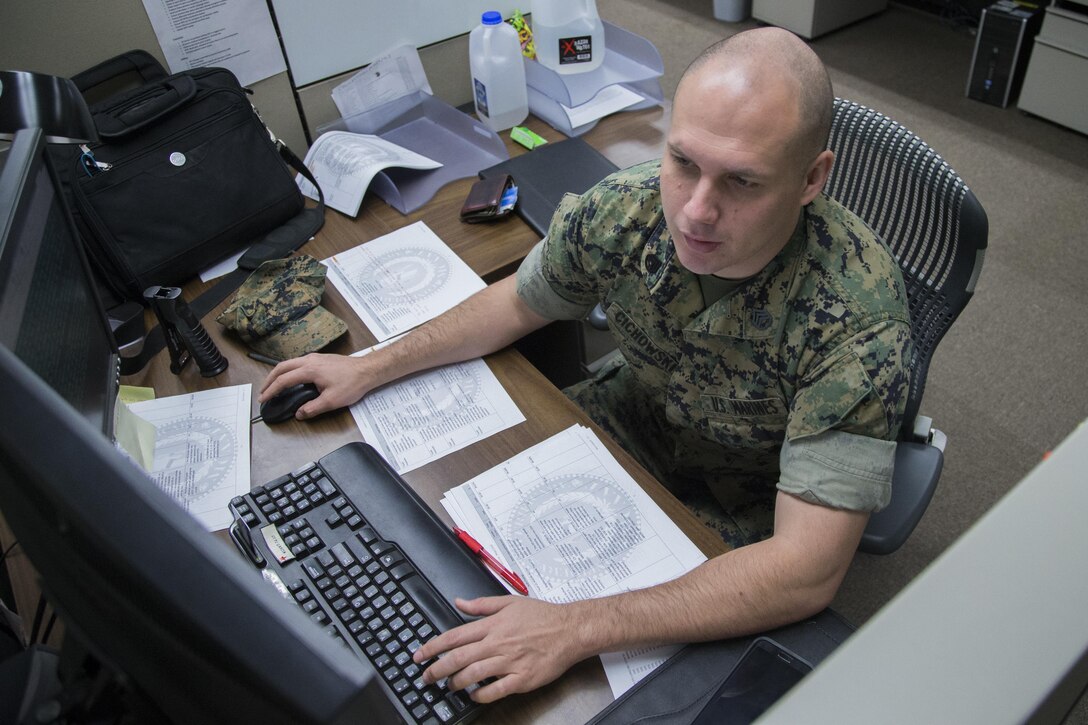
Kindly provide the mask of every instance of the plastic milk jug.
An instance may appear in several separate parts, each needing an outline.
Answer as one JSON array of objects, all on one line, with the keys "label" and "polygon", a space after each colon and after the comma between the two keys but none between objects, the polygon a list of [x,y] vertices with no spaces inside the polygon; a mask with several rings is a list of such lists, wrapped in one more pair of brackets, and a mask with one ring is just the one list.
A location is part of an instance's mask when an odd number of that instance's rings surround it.
[{"label": "plastic milk jug", "polygon": [[476,113],[482,122],[496,132],[508,129],[522,122],[528,115],[527,91],[522,53],[517,32],[512,26],[502,20],[501,13],[491,11],[483,13],[481,24],[471,31],[469,39],[470,68],[472,80]]},{"label": "plastic milk jug", "polygon": [[545,66],[560,74],[571,74],[591,71],[599,67],[603,60],[605,52],[604,29],[596,8],[595,0],[533,0],[531,24],[537,60]]}]

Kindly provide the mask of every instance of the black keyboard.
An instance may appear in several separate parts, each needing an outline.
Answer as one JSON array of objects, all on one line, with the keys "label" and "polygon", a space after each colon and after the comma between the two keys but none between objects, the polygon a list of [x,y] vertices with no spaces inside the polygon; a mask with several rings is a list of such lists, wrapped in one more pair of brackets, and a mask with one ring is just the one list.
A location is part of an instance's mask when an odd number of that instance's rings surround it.
[{"label": "black keyboard", "polygon": [[423,684],[422,673],[426,665],[415,665],[411,656],[427,639],[464,622],[451,604],[453,596],[473,597],[503,594],[503,589],[464,548],[435,515],[370,446],[351,443],[320,460],[235,498],[230,505],[235,521],[230,534],[249,558],[320,626],[373,667],[408,723],[463,723],[473,718],[481,708],[463,692],[449,692],[444,686]]}]

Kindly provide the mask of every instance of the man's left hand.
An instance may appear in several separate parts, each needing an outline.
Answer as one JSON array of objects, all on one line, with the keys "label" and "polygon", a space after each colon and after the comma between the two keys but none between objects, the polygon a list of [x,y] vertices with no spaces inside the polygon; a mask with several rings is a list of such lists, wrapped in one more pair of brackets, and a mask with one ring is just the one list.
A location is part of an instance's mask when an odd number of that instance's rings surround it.
[{"label": "man's left hand", "polygon": [[523,597],[503,596],[456,601],[457,607],[466,614],[483,618],[452,629],[430,640],[415,653],[414,660],[419,664],[443,654],[425,670],[425,682],[432,683],[448,677],[448,689],[458,690],[489,678],[496,680],[470,693],[473,700],[484,703],[495,701],[510,694],[530,691],[554,680],[574,664],[588,655],[577,651],[575,645],[581,639],[573,631],[574,623],[566,606]]}]

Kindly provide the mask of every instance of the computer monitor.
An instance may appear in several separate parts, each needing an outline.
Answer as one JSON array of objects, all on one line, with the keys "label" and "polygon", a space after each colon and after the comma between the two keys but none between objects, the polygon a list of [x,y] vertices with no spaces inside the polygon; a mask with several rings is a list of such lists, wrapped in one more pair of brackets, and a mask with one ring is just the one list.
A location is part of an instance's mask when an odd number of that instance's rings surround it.
[{"label": "computer monitor", "polygon": [[111,433],[113,406],[117,388],[119,358],[106,317],[92,285],[82,283],[88,272],[71,220],[47,164],[43,164],[31,132],[23,132],[5,154],[0,154],[0,293],[0,341],[106,435]]},{"label": "computer monitor", "polygon": [[[5,420],[0,426],[0,511],[39,575],[41,588],[64,624],[64,646],[76,657],[61,656],[61,682],[72,696],[100,670],[120,694],[103,704],[100,687],[83,688],[100,699],[96,706],[129,712],[137,722],[216,723],[235,722],[334,723],[396,721],[393,708],[371,671],[328,635],[248,564],[224,541],[210,534],[109,441],[100,427],[73,403],[95,398],[55,389],[34,364],[39,358],[21,355],[20,341],[37,334],[47,347],[66,334],[23,304],[8,308],[9,300],[26,298],[4,294],[0,317],[18,316],[17,335],[0,339],[0,402]],[[0,264],[15,281],[32,273],[52,251],[29,232],[48,224],[64,208],[54,186],[49,204],[34,202],[42,184],[51,185],[39,132],[21,132],[12,145],[0,179],[4,202],[20,208],[1,208]],[[66,351],[65,365],[102,370],[97,355],[109,355],[88,336]],[[55,284],[87,287],[86,269],[69,265]]]}]

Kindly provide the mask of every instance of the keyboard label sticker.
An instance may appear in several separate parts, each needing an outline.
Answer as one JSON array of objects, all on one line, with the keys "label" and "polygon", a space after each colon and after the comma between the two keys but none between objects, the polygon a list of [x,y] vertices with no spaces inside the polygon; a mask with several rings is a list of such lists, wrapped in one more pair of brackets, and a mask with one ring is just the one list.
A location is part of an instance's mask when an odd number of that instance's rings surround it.
[{"label": "keyboard label sticker", "polygon": [[277,530],[276,525],[270,524],[262,527],[261,532],[265,542],[272,556],[281,564],[283,564],[295,558],[293,554]]}]

